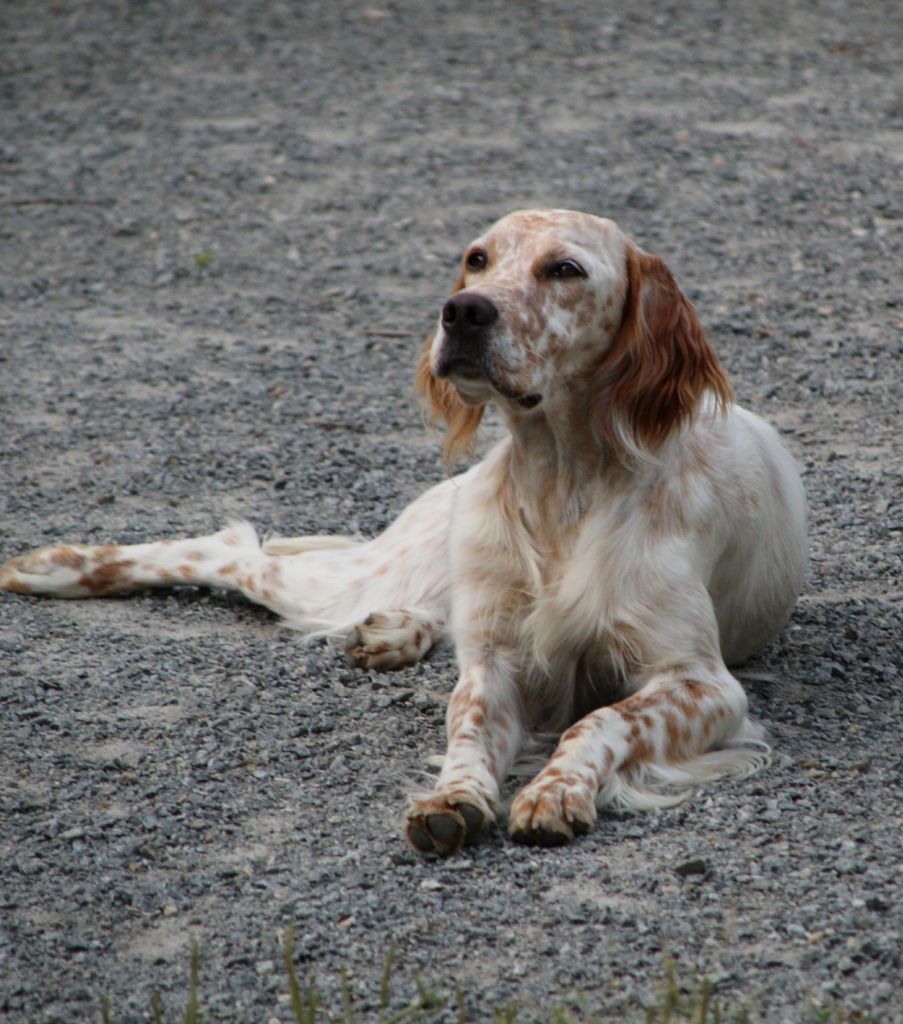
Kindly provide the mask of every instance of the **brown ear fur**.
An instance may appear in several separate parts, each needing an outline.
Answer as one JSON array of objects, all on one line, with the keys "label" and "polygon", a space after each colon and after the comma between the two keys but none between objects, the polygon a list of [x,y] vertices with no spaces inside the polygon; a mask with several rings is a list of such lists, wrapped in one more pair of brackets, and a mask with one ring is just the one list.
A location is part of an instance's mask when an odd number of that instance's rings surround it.
[{"label": "brown ear fur", "polygon": [[[444,421],[446,425],[446,433],[443,448],[443,455],[447,464],[451,465],[462,455],[473,451],[477,431],[486,406],[471,406],[463,402],[454,386],[446,380],[436,379],[430,369],[430,352],[432,339],[428,339],[422,348],[415,379],[415,391],[420,395],[422,403],[433,423]],[[458,292],[464,288],[463,274],[456,283],[453,292]]]},{"label": "brown ear fur", "polygon": [[684,296],[662,260],[629,244],[627,250],[627,291],[621,328],[597,373],[596,433],[617,445],[619,429],[627,428],[638,446],[654,450],[673,431],[690,419],[704,393],[710,391],[722,409],[733,400],[733,389],[707,339],[692,304]]}]

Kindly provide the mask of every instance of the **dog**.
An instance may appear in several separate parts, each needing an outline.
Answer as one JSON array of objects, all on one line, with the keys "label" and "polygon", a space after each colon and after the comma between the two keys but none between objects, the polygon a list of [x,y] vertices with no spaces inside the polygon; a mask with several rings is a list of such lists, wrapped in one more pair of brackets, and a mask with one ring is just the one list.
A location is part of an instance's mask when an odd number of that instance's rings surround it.
[{"label": "dog", "polygon": [[501,785],[537,733],[559,735],[553,754],[510,803],[507,828],[516,842],[558,846],[594,829],[600,806],[646,807],[672,804],[702,780],[755,770],[768,758],[759,727],[748,718],[745,691],[730,670],[773,639],[791,615],[806,569],[806,501],[797,465],[771,426],[734,403],[733,391],[692,306],[661,259],[643,251],[610,220],[567,210],[521,210],[502,218],[467,248],[456,285],[420,358],[416,384],[433,419],[445,425],[444,451],[449,465],[472,448],[485,406],[495,402],[507,423],[507,436],[473,467],[430,488],[375,540],[318,536],[273,539],[260,545],[252,526],[238,522],[208,537],[123,546],[62,545],[15,557],[0,570],[0,586],[15,593],[75,597],[117,595],[140,587],[186,583],[239,590],[302,630],[344,636],[350,657],[361,667],[385,670],[415,663],[447,632],[453,640],[460,673],[447,708],[447,749],[433,790],[419,794],[407,808],[406,837],[418,852],[447,855],[474,840],[501,816]]}]

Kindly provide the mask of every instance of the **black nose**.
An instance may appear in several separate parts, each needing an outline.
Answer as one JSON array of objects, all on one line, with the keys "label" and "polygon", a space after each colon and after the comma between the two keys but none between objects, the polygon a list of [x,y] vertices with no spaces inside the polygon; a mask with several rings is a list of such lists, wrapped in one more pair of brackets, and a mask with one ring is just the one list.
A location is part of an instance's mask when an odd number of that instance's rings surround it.
[{"label": "black nose", "polygon": [[499,317],[499,310],[489,299],[478,293],[464,291],[452,296],[445,304],[442,310],[442,324],[448,336],[458,341],[475,340],[487,330]]}]

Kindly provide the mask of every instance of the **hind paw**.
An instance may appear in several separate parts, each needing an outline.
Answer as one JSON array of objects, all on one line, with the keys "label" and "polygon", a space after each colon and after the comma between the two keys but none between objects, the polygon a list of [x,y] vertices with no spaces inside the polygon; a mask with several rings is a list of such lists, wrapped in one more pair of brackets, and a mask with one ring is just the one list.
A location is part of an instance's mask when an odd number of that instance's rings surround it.
[{"label": "hind paw", "polygon": [[432,646],[434,641],[433,626],[415,613],[402,610],[398,611],[372,613],[367,619],[352,630],[346,640],[346,654],[357,666],[383,671],[396,669],[417,663]]},{"label": "hind paw", "polygon": [[89,549],[81,545],[67,545],[55,547],[41,548],[10,560],[0,567],[0,589],[15,593],[26,594],[81,597],[90,592],[80,582],[85,569]]},{"label": "hind paw", "polygon": [[0,567],[0,589],[15,593],[67,598],[77,598],[122,592],[131,586],[131,578],[128,571],[133,563],[121,557],[121,549],[114,545],[95,547],[76,544],[42,548],[12,559]]}]

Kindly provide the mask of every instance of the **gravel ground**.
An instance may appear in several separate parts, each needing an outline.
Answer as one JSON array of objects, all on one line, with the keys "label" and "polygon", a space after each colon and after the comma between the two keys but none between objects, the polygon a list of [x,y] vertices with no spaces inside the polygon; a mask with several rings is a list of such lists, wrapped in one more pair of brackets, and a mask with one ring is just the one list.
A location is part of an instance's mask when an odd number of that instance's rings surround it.
[{"label": "gravel ground", "polygon": [[[413,357],[453,279],[456,256],[479,226],[520,205],[569,206],[611,216],[670,264],[699,309],[745,403],[779,426],[804,465],[812,512],[812,565],[805,593],[785,634],[749,668],[751,703],[776,745],[776,765],[752,780],[708,788],[683,808],[648,816],[604,816],[596,833],[563,851],[517,848],[497,835],[448,863],[423,862],[405,848],[397,821],[405,781],[442,742],[444,704],[455,674],[449,650],[391,678],[354,671],[329,642],[306,644],[242,599],[187,590],[76,604],[6,596],[0,603],[0,1021],[97,1022],[104,993],[116,1022],[149,1020],[151,992],[159,989],[169,1019],[184,1005],[190,939],[200,941],[202,1000],[210,1021],[288,1021],[278,936],[293,924],[300,972],[314,971],[330,1000],[346,967],[364,1019],[373,1019],[385,949],[396,942],[395,1005],[411,1000],[418,976],[447,994],[457,978],[472,1021],[515,998],[528,1021],[582,991],[590,1007],[615,1019],[650,1000],[669,955],[687,978],[703,971],[727,999],[749,1002],[769,1024],[807,1020],[808,1007],[839,1004],[876,1022],[902,1022],[900,446],[901,246],[903,131],[901,8],[882,1],[777,3],[407,2],[207,3],[22,0],[2,7],[0,102],[0,536],[5,557],[58,539],[135,541],[210,530],[236,515],[282,533],[379,529],[444,469],[410,396]],[[676,870],[699,858],[705,873]]]}]

